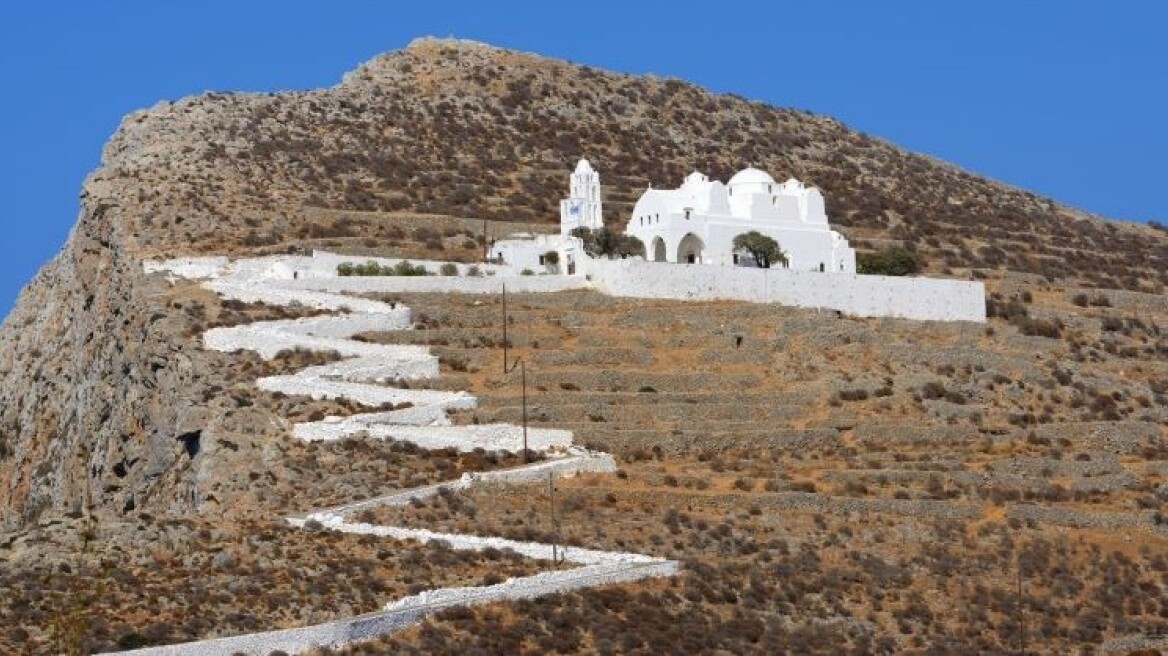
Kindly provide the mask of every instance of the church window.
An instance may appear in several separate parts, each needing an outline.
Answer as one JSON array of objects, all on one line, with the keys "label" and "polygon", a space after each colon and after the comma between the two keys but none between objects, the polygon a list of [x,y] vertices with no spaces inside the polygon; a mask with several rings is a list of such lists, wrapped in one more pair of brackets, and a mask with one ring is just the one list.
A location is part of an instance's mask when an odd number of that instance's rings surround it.
[{"label": "church window", "polygon": [[540,255],[539,258],[539,263],[540,265],[544,265],[545,263],[545,257],[544,255]]},{"label": "church window", "polygon": [[772,184],[768,184],[768,193],[773,193],[773,186]]},{"label": "church window", "polygon": [[739,255],[737,254],[733,254],[732,256],[734,265],[738,265],[739,263]]},{"label": "church window", "polygon": [[691,211],[693,211],[689,208],[685,208],[685,219],[688,220],[691,218]]},{"label": "church window", "polygon": [[821,262],[819,265],[819,272],[823,272],[825,271],[825,267],[824,263]]}]

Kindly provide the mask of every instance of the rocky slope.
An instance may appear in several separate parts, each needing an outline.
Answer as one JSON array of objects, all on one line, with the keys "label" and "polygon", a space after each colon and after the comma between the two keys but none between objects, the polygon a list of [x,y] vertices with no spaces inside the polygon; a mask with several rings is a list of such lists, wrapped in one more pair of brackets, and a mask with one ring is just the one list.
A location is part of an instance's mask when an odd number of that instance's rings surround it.
[{"label": "rocky slope", "polygon": [[1072,283],[1159,293],[1168,279],[1168,237],[1148,227],[1107,222],[892,146],[821,116],[715,95],[680,81],[622,75],[474,43],[423,39],[359,67],[333,89],[304,93],[206,94],[129,115],[107,145],[101,167],[84,184],[79,221],[63,250],[30,284],[0,331],[0,513],[3,526],[16,527],[45,514],[78,512],[88,505],[117,514],[150,507],[152,513],[225,504],[248,491],[249,482],[233,476],[265,434],[283,431],[273,417],[232,391],[234,372],[191,337],[208,324],[228,320],[234,310],[141,273],[144,257],[286,251],[325,245],[342,248],[418,250],[468,259],[479,253],[473,232],[403,229],[415,214],[551,223],[568,168],[580,154],[591,158],[607,182],[607,221],[618,225],[643,186],[674,184],[694,166],[722,179],[746,162],[821,186],[839,227],[862,246],[899,240],[917,249],[933,272],[995,277],[1003,267]]}]

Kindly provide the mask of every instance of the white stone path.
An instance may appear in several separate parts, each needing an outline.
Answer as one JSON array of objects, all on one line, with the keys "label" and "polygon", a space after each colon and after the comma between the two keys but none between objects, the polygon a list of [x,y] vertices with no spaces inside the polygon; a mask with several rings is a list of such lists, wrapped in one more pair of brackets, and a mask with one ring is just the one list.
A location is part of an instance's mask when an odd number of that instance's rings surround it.
[{"label": "white stone path", "polygon": [[[411,329],[409,308],[331,293],[337,280],[328,278],[299,280],[293,289],[287,282],[268,277],[274,258],[230,262],[223,258],[196,258],[146,264],[146,273],[163,272],[172,276],[205,278],[204,285],[225,298],[274,305],[295,305],[339,312],[331,316],[264,322],[209,330],[204,336],[205,348],[227,352],[251,349],[269,360],[288,348],[335,352],[347,359],[331,364],[307,368],[295,374],[258,379],[260,389],[315,398],[344,398],[371,407],[412,404],[408,407],[296,425],[292,436],[306,440],[337,440],[358,435],[384,439],[408,440],[428,449],[445,448],[521,451],[522,427],[505,424],[453,426],[445,411],[476,406],[476,398],[464,392],[403,389],[386,383],[437,377],[439,361],[426,347],[370,344],[349,339],[361,332]],[[564,477],[585,471],[614,472],[612,457],[573,445],[570,431],[528,428],[528,447],[548,455],[544,461],[508,470],[466,474],[459,480],[400,492],[339,507],[319,510],[288,520],[291,525],[420,541],[442,540],[455,549],[510,549],[526,557],[551,559],[553,555],[581,566],[574,569],[549,571],[488,586],[435,589],[388,603],[383,611],[317,625],[122,652],[145,655],[197,655],[268,654],[276,649],[295,654],[319,646],[333,647],[386,634],[411,626],[427,615],[452,606],[533,597],[587,587],[677,574],[678,562],[638,554],[575,548],[557,548],[548,544],[363,523],[349,520],[354,513],[378,506],[407,504],[414,499],[484,483],[521,483],[545,480],[550,472]],[[416,278],[424,291],[465,291],[465,278]],[[530,280],[500,276],[475,282],[475,293],[490,293],[504,284],[530,287]],[[386,291],[402,291],[406,278],[385,278]],[[376,287],[378,279],[367,279],[363,285]]]}]

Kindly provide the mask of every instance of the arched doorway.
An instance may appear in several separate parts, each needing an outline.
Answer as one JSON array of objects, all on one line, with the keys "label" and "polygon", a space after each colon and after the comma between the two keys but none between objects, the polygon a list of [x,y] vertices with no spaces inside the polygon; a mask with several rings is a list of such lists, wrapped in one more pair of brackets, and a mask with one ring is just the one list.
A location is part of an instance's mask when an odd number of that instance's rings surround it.
[{"label": "arched doorway", "polygon": [[651,261],[664,262],[667,260],[666,247],[663,239],[659,236],[652,240],[651,244],[652,254]]},{"label": "arched doorway", "polygon": [[677,262],[690,264],[701,263],[704,261],[704,244],[701,239],[692,233],[687,233],[679,243],[677,253]]}]

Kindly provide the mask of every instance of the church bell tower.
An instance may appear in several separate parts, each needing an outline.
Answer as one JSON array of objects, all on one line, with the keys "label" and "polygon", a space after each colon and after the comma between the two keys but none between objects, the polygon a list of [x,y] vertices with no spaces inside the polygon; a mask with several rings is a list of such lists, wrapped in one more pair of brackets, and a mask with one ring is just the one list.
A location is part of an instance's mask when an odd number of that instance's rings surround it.
[{"label": "church bell tower", "polygon": [[580,159],[570,178],[569,198],[561,200],[561,234],[567,235],[574,229],[581,227],[596,229],[603,227],[601,188],[599,176],[586,159]]}]

